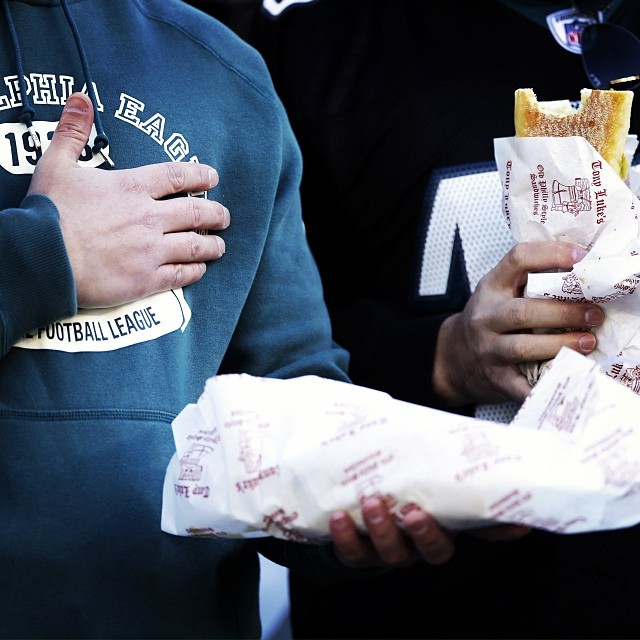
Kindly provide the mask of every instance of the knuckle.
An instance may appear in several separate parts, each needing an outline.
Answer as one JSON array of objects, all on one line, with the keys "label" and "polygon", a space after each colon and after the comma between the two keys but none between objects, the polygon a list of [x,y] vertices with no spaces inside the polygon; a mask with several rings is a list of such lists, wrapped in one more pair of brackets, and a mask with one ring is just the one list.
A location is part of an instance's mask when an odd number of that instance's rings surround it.
[{"label": "knuckle", "polygon": [[517,333],[505,334],[500,342],[499,349],[494,353],[487,354],[488,368],[498,368],[506,362],[517,362],[528,359],[527,346],[529,346],[525,334]]},{"label": "knuckle", "polygon": [[518,243],[510,248],[505,258],[509,266],[515,269],[521,268],[520,267],[527,262],[528,248],[527,243]]},{"label": "knuckle", "polygon": [[122,171],[118,173],[119,185],[124,192],[138,195],[147,193],[147,186],[138,179],[136,172]]},{"label": "knuckle", "polygon": [[492,321],[492,311],[490,307],[477,306],[470,310],[467,319],[467,330],[468,335],[473,336],[473,340],[475,349],[481,349],[489,332],[491,335],[495,332],[491,329]]},{"label": "knuckle", "polygon": [[171,289],[177,288],[182,285],[183,279],[184,270],[182,264],[176,264],[170,272],[169,280],[168,284]]},{"label": "knuckle", "polygon": [[559,308],[560,314],[558,327],[567,327],[569,328],[574,327],[578,330],[577,328],[584,325],[584,317],[581,318],[576,314],[574,309],[567,308],[564,304],[560,310]]},{"label": "knuckle", "polygon": [[150,207],[145,207],[140,214],[140,223],[144,228],[149,229],[153,229],[157,226],[158,222],[158,216],[154,208]]},{"label": "knuckle", "polygon": [[520,362],[529,360],[530,358],[529,354],[523,341],[518,339],[508,340],[506,347],[506,360],[509,362]]},{"label": "knuckle", "polygon": [[76,142],[84,144],[87,140],[87,135],[86,124],[83,120],[75,118],[64,118],[59,122],[54,135],[59,135],[72,140]]},{"label": "knuckle", "polygon": [[495,268],[491,271],[486,273],[480,278],[476,287],[476,291],[480,292],[484,289],[488,287]]},{"label": "knuckle", "polygon": [[585,314],[583,309],[579,308],[574,304],[568,303],[570,304],[563,304],[559,305],[561,314],[559,327],[575,328],[575,330],[580,330],[577,328],[585,326]]},{"label": "knuckle", "polygon": [[202,247],[201,240],[202,236],[198,233],[192,232],[190,235],[190,261],[195,262],[199,261],[199,259],[202,253]]},{"label": "knuckle", "polygon": [[175,192],[179,192],[183,190],[186,183],[186,177],[184,168],[181,163],[175,162],[165,163],[167,180]]},{"label": "knuckle", "polygon": [[203,214],[202,209],[200,205],[200,199],[192,197],[186,197],[187,202],[188,214],[191,220],[191,227],[194,229],[201,229],[203,222]]},{"label": "knuckle", "polygon": [[487,315],[481,306],[475,306],[468,310],[468,323],[472,331],[476,331],[480,327],[484,325],[486,316]]},{"label": "knuckle", "polygon": [[507,311],[510,325],[518,329],[526,328],[529,323],[528,312],[526,303],[518,299],[511,304],[509,306]]},{"label": "knuckle", "polygon": [[165,265],[160,269],[159,268],[157,277],[158,281],[157,291],[165,291],[178,288],[184,284],[184,270],[183,265],[178,263],[179,264]]}]

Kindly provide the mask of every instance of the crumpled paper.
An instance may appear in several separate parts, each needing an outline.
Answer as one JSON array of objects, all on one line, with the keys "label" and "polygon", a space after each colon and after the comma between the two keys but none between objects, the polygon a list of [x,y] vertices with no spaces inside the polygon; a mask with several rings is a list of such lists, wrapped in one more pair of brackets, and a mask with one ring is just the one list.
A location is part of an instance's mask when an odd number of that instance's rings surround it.
[{"label": "crumpled paper", "polygon": [[[602,306],[606,316],[603,325],[593,329],[599,345],[588,357],[607,366],[607,374],[629,385],[629,361],[640,361],[640,290],[640,246],[638,216],[638,197],[633,189],[640,189],[640,178],[634,168],[625,182],[583,137],[559,137],[501,138],[494,141],[495,156],[503,187],[503,209],[516,242],[559,240],[575,243],[590,250],[588,255],[569,272],[530,274],[525,291],[526,297],[590,301]],[[528,363],[525,370],[531,384],[535,384],[547,363]],[[628,136],[627,155],[632,155],[637,145],[637,136]],[[640,393],[640,376],[634,386]]]},{"label": "crumpled paper", "polygon": [[179,536],[274,537],[302,542],[322,542],[329,539],[328,516],[335,509],[346,509],[364,532],[359,504],[370,495],[384,498],[399,524],[417,505],[433,514],[443,526],[457,530],[497,523],[519,523],[560,533],[575,533],[623,527],[640,521],[636,492],[640,486],[640,425],[634,418],[640,410],[640,398],[601,372],[593,362],[564,348],[510,425],[474,419],[396,400],[382,392],[313,376],[284,380],[258,378],[243,374],[217,376],[208,380],[198,403],[189,405],[172,422],[176,452],[168,466],[164,486],[162,530]]}]

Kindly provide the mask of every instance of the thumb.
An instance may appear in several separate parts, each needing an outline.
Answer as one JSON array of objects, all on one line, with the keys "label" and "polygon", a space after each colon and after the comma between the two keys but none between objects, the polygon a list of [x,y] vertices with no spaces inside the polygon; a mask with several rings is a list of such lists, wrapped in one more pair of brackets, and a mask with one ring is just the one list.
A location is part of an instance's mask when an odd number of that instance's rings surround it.
[{"label": "thumb", "polygon": [[44,155],[55,155],[57,161],[76,163],[80,157],[89,138],[93,122],[93,107],[89,97],[81,93],[73,93],[69,97],[63,110],[49,147]]}]

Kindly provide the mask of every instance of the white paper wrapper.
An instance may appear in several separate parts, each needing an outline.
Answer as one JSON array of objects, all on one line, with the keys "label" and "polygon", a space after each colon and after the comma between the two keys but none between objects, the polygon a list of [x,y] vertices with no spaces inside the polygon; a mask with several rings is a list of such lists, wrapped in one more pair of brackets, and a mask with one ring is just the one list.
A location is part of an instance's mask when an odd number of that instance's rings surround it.
[{"label": "white paper wrapper", "polygon": [[[630,186],[640,190],[640,176],[631,171],[629,180],[625,183],[583,137],[542,137],[520,138],[512,137],[494,140],[495,156],[503,186],[503,208],[514,238],[518,242],[545,240],[561,240],[575,243],[590,250],[589,254],[568,273],[530,274],[525,291],[526,297],[565,300],[587,300],[601,305],[605,313],[604,325],[593,329],[598,339],[598,348],[588,357],[596,362],[608,364],[608,374],[625,382],[629,361],[640,361],[640,246],[638,216],[638,198]],[[636,136],[629,136],[627,153],[632,155],[637,143]]]},{"label": "white paper wrapper", "polygon": [[529,428],[569,435],[580,450],[582,463],[599,465],[604,479],[604,492],[607,496],[605,510],[599,525],[600,529],[612,529],[635,525],[640,521],[640,428],[637,417],[640,406],[640,397],[605,373],[602,368],[580,354],[565,348],[553,361],[547,374],[534,389],[510,425],[516,428]]},{"label": "white paper wrapper", "polygon": [[[502,522],[515,522],[565,534],[627,526],[640,520],[634,492],[640,484],[640,430],[630,418],[640,412],[640,398],[601,373],[593,363],[573,352],[564,349],[511,425],[482,421],[398,401],[381,392],[310,376],[289,380],[256,378],[246,375],[229,375],[210,378],[197,404],[187,406],[173,424],[177,452],[168,466],[164,488],[162,530],[176,535],[239,537],[271,536],[305,542],[327,541],[329,513],[346,508],[361,528],[360,503],[367,496],[384,496],[401,525],[404,516],[417,505],[433,513],[446,528],[461,529]],[[633,509],[628,510],[620,497],[628,493]]]}]

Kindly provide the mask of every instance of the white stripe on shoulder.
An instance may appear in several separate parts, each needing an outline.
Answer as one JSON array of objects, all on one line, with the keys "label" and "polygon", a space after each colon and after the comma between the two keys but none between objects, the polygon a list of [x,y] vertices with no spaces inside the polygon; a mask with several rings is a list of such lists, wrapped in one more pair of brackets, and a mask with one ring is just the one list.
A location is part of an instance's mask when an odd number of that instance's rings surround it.
[{"label": "white stripe on shoulder", "polygon": [[316,1],[314,0],[263,0],[263,8],[269,13],[273,16],[277,16],[287,9],[293,5],[298,4],[303,4]]}]

